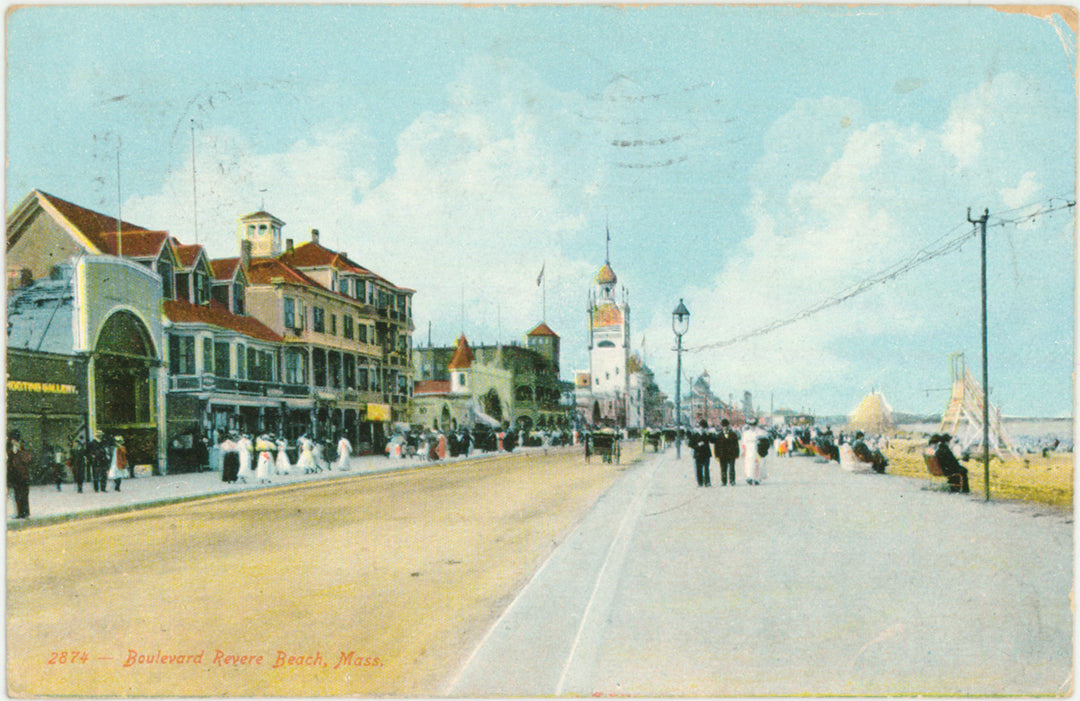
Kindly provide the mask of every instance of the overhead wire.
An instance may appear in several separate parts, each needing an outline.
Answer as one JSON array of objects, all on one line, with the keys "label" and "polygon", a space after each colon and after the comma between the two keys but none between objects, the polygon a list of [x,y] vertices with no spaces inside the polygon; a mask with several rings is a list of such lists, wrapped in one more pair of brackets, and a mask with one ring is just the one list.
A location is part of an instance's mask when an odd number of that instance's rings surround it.
[{"label": "overhead wire", "polygon": [[[893,280],[929,261],[959,250],[968,240],[975,237],[977,232],[974,227],[956,236],[957,229],[966,229],[968,222],[960,222],[934,241],[929,243],[907,258],[881,270],[798,312],[727,340],[688,347],[683,352],[698,352],[726,347],[758,336],[762,336],[807,318],[846,301],[880,285]],[[1038,217],[1075,206],[1075,201],[1062,197],[1052,197],[1038,211],[1028,211],[1035,203],[1008,210],[1004,213],[1025,212],[1021,215],[1010,218],[998,216],[992,218],[993,225],[1002,226],[1032,221]],[[1054,204],[1058,199],[1064,204]]]}]

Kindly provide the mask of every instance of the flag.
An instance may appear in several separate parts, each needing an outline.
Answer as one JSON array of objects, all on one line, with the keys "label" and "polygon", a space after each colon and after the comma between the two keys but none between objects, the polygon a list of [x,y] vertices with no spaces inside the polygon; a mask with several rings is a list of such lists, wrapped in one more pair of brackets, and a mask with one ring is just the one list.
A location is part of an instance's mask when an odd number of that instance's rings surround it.
[{"label": "flag", "polygon": [[546,261],[542,266],[542,267],[537,279],[537,286],[540,286],[543,279],[545,267],[546,267]]}]

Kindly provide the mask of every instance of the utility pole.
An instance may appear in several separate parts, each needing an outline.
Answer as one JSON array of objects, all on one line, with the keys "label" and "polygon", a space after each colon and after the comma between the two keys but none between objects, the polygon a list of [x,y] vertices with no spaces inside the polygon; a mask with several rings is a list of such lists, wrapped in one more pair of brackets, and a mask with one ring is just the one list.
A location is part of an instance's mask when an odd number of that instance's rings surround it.
[{"label": "utility pole", "polygon": [[983,459],[985,500],[990,501],[989,468],[989,384],[988,380],[987,303],[986,243],[986,226],[988,218],[988,209],[984,210],[982,217],[975,219],[971,219],[971,210],[969,206],[966,219],[971,223],[980,225],[981,267],[981,328],[982,350],[982,375],[983,397],[982,405],[983,415]]}]

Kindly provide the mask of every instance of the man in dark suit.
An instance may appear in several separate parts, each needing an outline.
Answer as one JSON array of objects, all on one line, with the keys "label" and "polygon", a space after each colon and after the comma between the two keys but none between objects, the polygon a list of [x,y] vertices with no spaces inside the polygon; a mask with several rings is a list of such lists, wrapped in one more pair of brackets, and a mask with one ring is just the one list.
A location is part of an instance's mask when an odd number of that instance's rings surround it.
[{"label": "man in dark suit", "polygon": [[714,442],[714,454],[721,469],[722,485],[735,485],[736,481],[735,474],[735,463],[739,456],[740,451],[739,444],[739,436],[732,428],[727,418],[721,420],[721,429]]},{"label": "man in dark suit", "polygon": [[20,431],[14,430],[9,433],[6,447],[7,473],[8,486],[13,490],[16,507],[16,518],[26,518],[30,517],[29,500],[29,492],[31,473],[32,457],[28,451],[22,447]]},{"label": "man in dark suit", "polygon": [[87,457],[87,466],[90,471],[90,476],[95,492],[106,492],[106,478],[110,456],[109,448],[105,445],[103,432],[98,430],[91,441],[87,445],[86,449]]},{"label": "man in dark suit", "polygon": [[706,432],[708,423],[704,420],[700,420],[698,429],[691,434],[688,440],[688,445],[693,452],[695,464],[696,477],[698,486],[711,487],[709,466],[710,454],[710,438]]},{"label": "man in dark suit", "polygon": [[954,492],[969,493],[968,472],[958,461],[949,446],[952,437],[947,434],[934,434],[929,441],[930,445],[934,447],[934,455],[942,472],[946,477],[950,486],[950,491]]}]

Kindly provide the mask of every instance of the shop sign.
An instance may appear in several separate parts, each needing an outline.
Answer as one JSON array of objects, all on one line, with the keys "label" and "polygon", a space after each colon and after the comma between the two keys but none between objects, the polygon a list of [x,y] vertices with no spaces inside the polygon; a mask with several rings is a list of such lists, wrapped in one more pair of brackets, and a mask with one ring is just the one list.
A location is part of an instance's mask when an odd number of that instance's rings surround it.
[{"label": "shop sign", "polygon": [[76,394],[77,390],[76,385],[57,383],[40,382],[17,380],[8,380],[6,385],[9,392],[22,392],[52,394]]},{"label": "shop sign", "polygon": [[372,404],[368,403],[366,410],[366,421],[377,421],[384,422],[390,420],[390,406],[385,404]]}]

